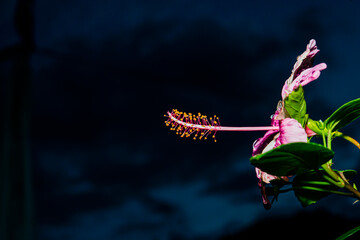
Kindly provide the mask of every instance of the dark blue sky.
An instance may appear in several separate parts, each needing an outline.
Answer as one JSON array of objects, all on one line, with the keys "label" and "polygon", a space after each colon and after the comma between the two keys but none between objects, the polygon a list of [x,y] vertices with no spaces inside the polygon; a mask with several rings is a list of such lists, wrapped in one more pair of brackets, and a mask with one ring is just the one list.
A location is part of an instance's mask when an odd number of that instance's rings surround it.
[{"label": "dark blue sky", "polygon": [[[249,161],[253,141],[264,133],[222,133],[217,136],[218,142],[197,142],[179,138],[165,127],[163,114],[174,108],[188,112],[201,112],[208,115],[217,114],[224,125],[235,126],[255,126],[268,125],[279,99],[283,83],[289,76],[298,55],[303,52],[310,39],[315,38],[320,51],[314,63],[326,62],[328,66],[319,79],[305,87],[309,115],[314,119],[325,118],[340,105],[359,96],[358,59],[360,36],[359,2],[353,1],[279,1],[101,1],[50,1],[36,0],[34,9],[36,49],[31,60],[32,79],[31,138],[36,213],[37,239],[95,240],[100,239],[216,239],[245,229],[259,222],[281,217],[295,221],[298,214],[315,212],[320,209],[327,214],[340,214],[344,217],[359,220],[358,205],[352,205],[352,200],[332,196],[304,209],[291,193],[281,195],[271,211],[265,211],[262,206],[254,170]],[[21,41],[12,24],[15,1],[0,2],[0,49]],[[359,168],[359,151],[339,140],[334,143],[338,159],[334,159],[337,168]],[[347,133],[360,140],[357,122],[346,128]],[[1,74],[6,75],[7,67],[2,65]],[[306,223],[298,222],[306,233]]]}]

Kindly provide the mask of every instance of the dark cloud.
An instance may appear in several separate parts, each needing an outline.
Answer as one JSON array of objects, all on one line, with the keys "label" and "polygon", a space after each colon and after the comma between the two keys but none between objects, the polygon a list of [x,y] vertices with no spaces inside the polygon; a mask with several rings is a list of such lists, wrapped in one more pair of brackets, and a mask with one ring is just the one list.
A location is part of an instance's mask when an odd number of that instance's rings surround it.
[{"label": "dark cloud", "polygon": [[[297,55],[301,53],[311,38],[317,39],[321,50],[315,62],[326,62],[340,69],[335,46],[333,34],[350,34],[348,24],[343,30],[342,23],[350,23],[343,8],[341,18],[333,16],[335,12],[330,6],[302,3],[287,9],[279,3],[265,4],[260,1],[241,3],[237,1],[199,1],[195,3],[188,1],[154,1],[150,3],[142,1],[106,1],[98,4],[81,1],[57,1],[49,3],[36,1],[36,50],[32,59],[33,72],[31,130],[34,164],[34,172],[38,230],[41,239],[74,239],[102,237],[143,239],[150,236],[154,239],[209,239],[210,235],[216,238],[229,228],[233,232],[259,220],[263,210],[253,167],[248,162],[254,140],[264,133],[217,133],[218,143],[182,139],[165,127],[163,115],[173,107],[183,111],[220,116],[221,124],[231,126],[251,126],[268,125],[280,96],[282,84],[290,74]],[[314,119],[325,118],[335,110],[323,96],[335,79],[323,72],[319,81],[305,88],[309,112]],[[292,220],[309,229],[303,234],[315,231],[301,221],[314,216],[321,222],[328,216],[327,211],[291,216]],[[286,201],[297,201],[286,195],[276,203],[279,207],[271,211],[287,212],[287,206],[296,207],[289,212],[301,209]],[[353,162],[344,145],[339,142],[339,152],[350,159],[346,163]],[[8,66],[2,65],[0,74],[7,77]],[[356,133],[356,126],[352,124],[346,131]],[[260,224],[276,228],[267,219]],[[15,42],[16,34],[10,34],[8,38]],[[281,224],[286,224],[288,219],[280,218]],[[336,24],[329,28],[327,19]],[[94,234],[85,234],[95,228]],[[250,233],[244,230],[240,236]],[[248,230],[253,231],[258,224]],[[289,231],[294,228],[285,226]]]}]

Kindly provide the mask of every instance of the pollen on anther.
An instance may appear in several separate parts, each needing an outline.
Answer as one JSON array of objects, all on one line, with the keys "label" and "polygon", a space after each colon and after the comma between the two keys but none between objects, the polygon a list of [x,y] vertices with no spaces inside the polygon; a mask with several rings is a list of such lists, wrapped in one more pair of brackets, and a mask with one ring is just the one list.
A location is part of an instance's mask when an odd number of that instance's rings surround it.
[{"label": "pollen on anther", "polygon": [[[170,112],[172,113],[168,112],[168,115],[163,115],[169,118],[165,121],[165,125],[170,127],[170,130],[176,131],[176,134],[182,137],[189,137],[192,135],[194,140],[199,139],[199,140],[203,139],[207,139],[211,134],[215,141],[215,135],[217,130],[217,126],[219,126],[219,119],[215,114],[213,117],[209,117],[209,121],[207,115],[202,115],[201,113],[195,114],[177,111],[179,110],[174,109]],[[192,134],[195,133],[195,135]]]}]

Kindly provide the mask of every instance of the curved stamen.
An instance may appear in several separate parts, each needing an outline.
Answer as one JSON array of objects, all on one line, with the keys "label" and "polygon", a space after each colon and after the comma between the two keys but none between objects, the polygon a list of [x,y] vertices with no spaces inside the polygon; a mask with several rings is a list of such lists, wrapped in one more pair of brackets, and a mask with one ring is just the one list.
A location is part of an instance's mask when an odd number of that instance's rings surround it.
[{"label": "curved stamen", "polygon": [[170,129],[176,131],[176,133],[181,135],[181,137],[190,137],[195,132],[194,141],[200,133],[199,139],[205,138],[206,140],[209,135],[213,134],[214,139],[217,131],[258,131],[279,130],[278,126],[251,127],[237,127],[219,126],[219,118],[215,115],[214,117],[210,117],[210,122],[205,115],[198,113],[198,115],[177,111],[179,110],[174,109],[171,113],[167,112],[168,115],[164,116],[169,118],[165,122],[167,126],[170,126]]}]

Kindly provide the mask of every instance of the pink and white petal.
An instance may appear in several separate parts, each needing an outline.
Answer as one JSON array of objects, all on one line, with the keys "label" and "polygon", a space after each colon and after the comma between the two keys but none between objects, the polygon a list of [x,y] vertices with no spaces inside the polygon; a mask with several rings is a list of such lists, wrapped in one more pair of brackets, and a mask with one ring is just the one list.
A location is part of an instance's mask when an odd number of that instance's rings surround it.
[{"label": "pink and white petal", "polygon": [[[317,52],[319,52],[316,45],[316,41],[313,39],[311,39],[305,50],[302,54],[297,57],[297,60],[293,67],[292,72],[290,77],[286,80],[282,90],[282,98],[285,99],[293,90],[297,88],[299,83],[295,84],[296,79],[302,75],[304,71],[310,69],[313,63],[313,59]],[[312,81],[307,81],[303,86],[310,82]],[[319,77],[317,76],[313,81],[314,80]],[[320,71],[324,69],[319,70]],[[326,64],[325,67],[326,69]],[[315,74],[314,77],[316,76]]]},{"label": "pink and white petal", "polygon": [[271,207],[271,203],[267,196],[266,192],[266,188],[265,186],[266,184],[260,180],[259,179],[258,185],[261,191],[262,200],[264,208],[267,210],[269,210]]},{"label": "pink and white petal", "polygon": [[275,135],[273,140],[263,149],[262,153],[268,152],[269,151],[276,147],[276,142],[278,138],[279,134],[279,133],[276,135]]},{"label": "pink and white petal", "polygon": [[283,100],[292,92],[290,92],[288,83],[287,82],[289,81],[286,81],[282,89],[281,96],[282,94],[282,98]]},{"label": "pink and white petal", "polygon": [[263,171],[256,167],[255,168],[257,178],[263,182],[268,184],[269,182],[270,184],[270,181],[275,179],[279,179],[279,177],[269,174]]},{"label": "pink and white petal", "polygon": [[278,140],[277,143],[281,145],[284,144],[298,142],[307,142],[307,134],[305,130],[297,120],[290,118],[286,118],[280,122],[280,134],[277,140]]},{"label": "pink and white petal", "polygon": [[313,81],[319,78],[321,71],[327,68],[327,66],[325,63],[321,63],[311,68],[309,68],[301,72],[301,74],[292,81],[289,85],[286,82],[282,90],[282,98],[285,99],[289,94],[300,86],[304,86]]},{"label": "pink and white petal", "polygon": [[316,43],[317,42],[313,39],[312,38],[307,46],[307,50],[309,51],[308,57],[314,57],[319,50],[317,48]]},{"label": "pink and white petal", "polygon": [[302,54],[297,57],[297,60],[293,67],[292,73],[293,77],[295,77],[303,70],[307,68],[311,67],[313,59],[317,52],[319,52],[318,48],[317,50],[316,41],[313,39],[311,39],[305,50]]},{"label": "pink and white petal", "polygon": [[321,71],[327,68],[327,66],[325,63],[321,63],[311,68],[305,70],[293,81],[294,87],[293,85],[293,89],[295,89],[300,85],[304,86],[311,82],[312,81],[316,80],[320,75],[320,71]]},{"label": "pink and white petal", "polygon": [[261,174],[262,172],[259,168],[255,167],[255,169],[256,175],[258,179],[261,179]]},{"label": "pink and white petal", "polygon": [[274,138],[274,136],[280,131],[276,130],[269,130],[271,131],[267,131],[263,137],[255,141],[253,145],[253,151],[252,156],[254,156],[262,153],[263,151],[267,146]]},{"label": "pink and white petal", "polygon": [[271,180],[278,179],[279,179],[279,177],[272,175],[262,171],[261,178],[263,182],[269,184]]},{"label": "pink and white petal", "polygon": [[270,183],[270,181],[274,179],[278,179],[278,177],[276,176],[274,176],[263,171],[256,167],[255,168],[256,174],[258,179],[265,183]]}]

